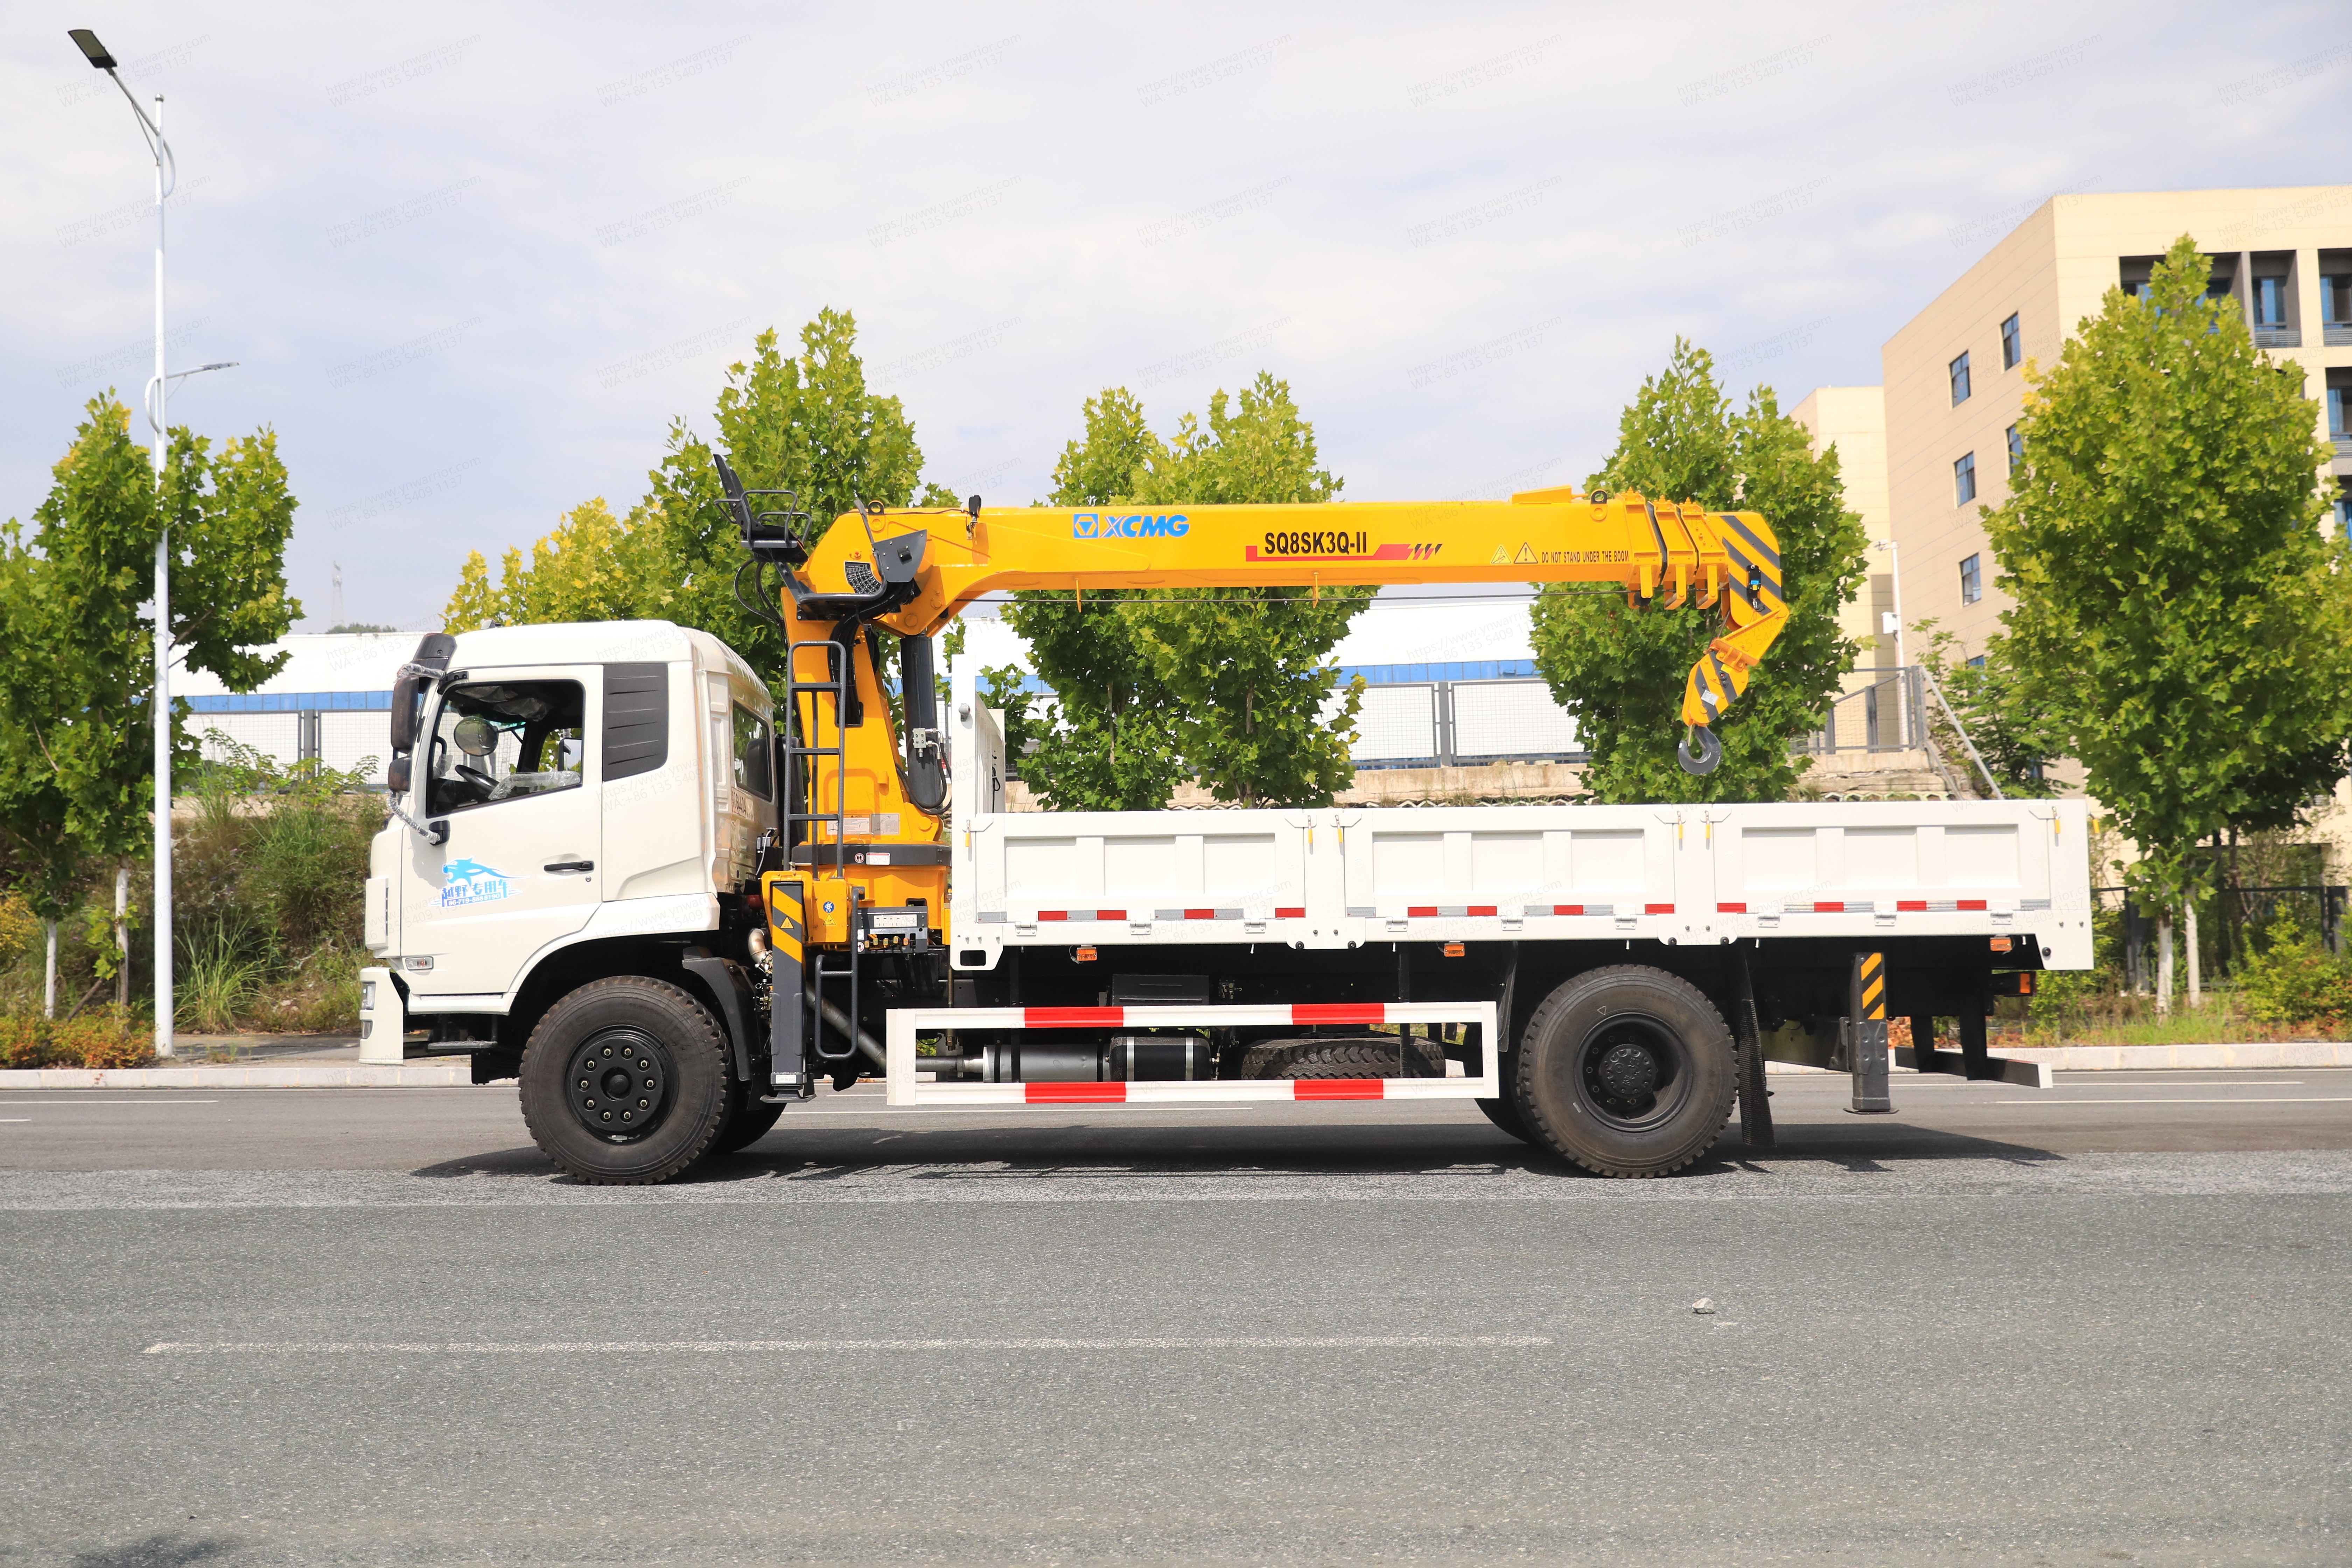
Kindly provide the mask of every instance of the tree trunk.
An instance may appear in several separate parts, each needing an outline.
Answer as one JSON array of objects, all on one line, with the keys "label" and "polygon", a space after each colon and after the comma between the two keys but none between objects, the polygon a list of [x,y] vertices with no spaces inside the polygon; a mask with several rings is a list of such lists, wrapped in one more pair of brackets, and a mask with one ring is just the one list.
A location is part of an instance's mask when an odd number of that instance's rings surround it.
[{"label": "tree trunk", "polygon": [[2185,905],[2185,941],[2187,973],[2187,994],[2189,1005],[2193,1009],[2201,1005],[2201,958],[2200,949],[2199,920],[2193,895]]},{"label": "tree trunk", "polygon": [[46,944],[44,1018],[54,1019],[56,1012],[58,962],[58,922],[54,918],[44,921],[46,934]]},{"label": "tree trunk", "polygon": [[117,971],[115,988],[117,1004],[127,1008],[130,998],[129,989],[130,978],[129,948],[126,913],[130,868],[127,861],[119,862],[116,874],[113,928],[116,950]]},{"label": "tree trunk", "polygon": [[2168,1016],[2172,1009],[2172,992],[2174,977],[2173,918],[2171,910],[2168,907],[2160,910],[2157,920],[2157,937],[2158,957],[2156,986],[2156,1008],[2158,1016]]}]

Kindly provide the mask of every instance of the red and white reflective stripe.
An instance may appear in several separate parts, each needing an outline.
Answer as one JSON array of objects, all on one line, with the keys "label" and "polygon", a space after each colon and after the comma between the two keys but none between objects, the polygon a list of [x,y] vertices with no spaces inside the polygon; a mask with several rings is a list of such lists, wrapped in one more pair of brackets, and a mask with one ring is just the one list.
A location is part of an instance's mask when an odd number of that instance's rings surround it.
[{"label": "red and white reflective stripe", "polygon": [[[1118,909],[1073,910],[1040,910],[1034,918],[1039,922],[1117,922],[1120,921],[1238,921],[1266,918],[1251,915],[1241,908],[1192,908],[1131,911]],[[1307,918],[1304,906],[1276,908],[1271,918],[1287,920]],[[1494,913],[1492,908],[1473,912]]]},{"label": "red and white reflective stripe", "polygon": [[1498,916],[1498,906],[1479,905],[1475,906],[1409,906],[1406,910],[1407,918],[1468,918]]},{"label": "red and white reflective stripe", "polygon": [[[1024,1101],[1030,1104],[1086,1104],[1125,1103],[1129,1100],[1129,1084],[1116,1080],[1105,1082],[1032,1082],[1022,1085]],[[1390,1080],[1377,1079],[1289,1079],[1290,1097],[1296,1100],[1384,1100]]]},{"label": "red and white reflective stripe", "polygon": [[[1858,914],[1886,912],[1881,903],[1866,900],[1819,900],[1785,909],[1767,904],[1752,912],[1768,915],[1784,913]],[[1987,912],[1990,900],[1902,900],[1894,901],[1892,912]],[[1750,914],[1750,905],[1744,901],[1724,901],[1717,904],[1718,914]]]},{"label": "red and white reflective stripe", "polygon": [[1614,913],[1614,906],[1608,904],[1559,904],[1545,906],[1522,906],[1522,915],[1529,917],[1559,916],[1607,916]]}]

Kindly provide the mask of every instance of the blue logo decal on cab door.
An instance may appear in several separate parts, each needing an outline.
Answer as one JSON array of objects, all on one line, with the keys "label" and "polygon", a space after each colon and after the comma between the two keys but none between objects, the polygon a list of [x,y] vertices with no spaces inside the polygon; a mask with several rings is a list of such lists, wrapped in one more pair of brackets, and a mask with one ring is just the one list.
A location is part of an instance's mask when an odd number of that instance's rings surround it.
[{"label": "blue logo decal on cab door", "polygon": [[502,900],[511,896],[512,883],[505,873],[471,858],[461,858],[445,865],[445,885],[438,898],[438,907],[448,908]]}]

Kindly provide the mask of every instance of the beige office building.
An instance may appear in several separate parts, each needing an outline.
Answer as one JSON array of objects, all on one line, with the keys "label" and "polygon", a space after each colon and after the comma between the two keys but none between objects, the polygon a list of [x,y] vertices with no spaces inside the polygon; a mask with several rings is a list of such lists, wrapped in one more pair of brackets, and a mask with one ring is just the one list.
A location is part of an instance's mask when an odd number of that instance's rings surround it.
[{"label": "beige office building", "polygon": [[[2145,285],[2152,264],[2185,232],[2211,258],[2213,291],[2238,299],[2263,348],[2302,365],[2316,417],[2335,440],[2334,472],[2352,476],[2352,184],[2307,187],[2053,196],[1891,338],[1883,349],[1885,483],[1906,622],[1932,619],[1959,637],[1964,656],[1979,653],[2007,605],[1978,508],[2003,501],[2030,360],[2049,368],[2083,319],[2098,314],[2107,289]],[[1822,388],[1801,407],[1861,390]],[[1850,486],[1858,464],[1846,458]]]},{"label": "beige office building", "polygon": [[1892,552],[1885,547],[1892,535],[1888,500],[1885,402],[1882,386],[1816,388],[1791,411],[1791,416],[1810,432],[1814,454],[1835,447],[1847,506],[1860,516],[1872,547],[1864,591],[1841,609],[1841,630],[1854,640],[1873,639],[1859,663],[1863,668],[1896,666],[1898,639],[1885,631],[1895,609]]}]

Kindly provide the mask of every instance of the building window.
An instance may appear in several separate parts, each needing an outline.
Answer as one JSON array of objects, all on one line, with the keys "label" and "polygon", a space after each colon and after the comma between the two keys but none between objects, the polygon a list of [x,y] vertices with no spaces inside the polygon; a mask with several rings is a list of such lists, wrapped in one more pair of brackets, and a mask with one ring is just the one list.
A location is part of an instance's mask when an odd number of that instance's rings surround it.
[{"label": "building window", "polygon": [[1979,655],[1969,658],[1966,662],[1967,667],[1973,669],[1984,669],[1987,665],[1987,655]]},{"label": "building window", "polygon": [[2322,276],[2320,291],[2323,311],[2323,325],[2343,327],[2352,324],[2352,273],[2336,272]]},{"label": "building window", "polygon": [[2018,313],[2013,313],[2000,324],[2003,369],[2014,368],[2021,362],[2021,333]]},{"label": "building window", "polygon": [[2275,327],[2284,325],[2285,321],[2285,289],[2287,279],[2274,277],[2255,279],[2255,325]]},{"label": "building window", "polygon": [[1960,597],[1963,604],[1975,604],[1982,599],[1982,587],[1979,554],[1973,553],[1959,562]]},{"label": "building window", "polygon": [[1951,404],[1956,406],[1968,400],[1970,395],[1969,359],[1968,353],[1964,352],[1948,365]]},{"label": "building window", "polygon": [[1965,505],[1976,500],[1977,490],[1974,455],[1970,452],[1962,456],[1954,465],[1956,505]]},{"label": "building window", "polygon": [[2336,515],[2339,530],[2348,537],[2352,537],[2352,497],[2340,496],[2335,504]]},{"label": "building window", "polygon": [[2023,444],[2021,435],[2017,426],[2013,424],[2007,427],[2005,434],[2008,455],[2008,475],[2013,479],[2023,463]]}]

